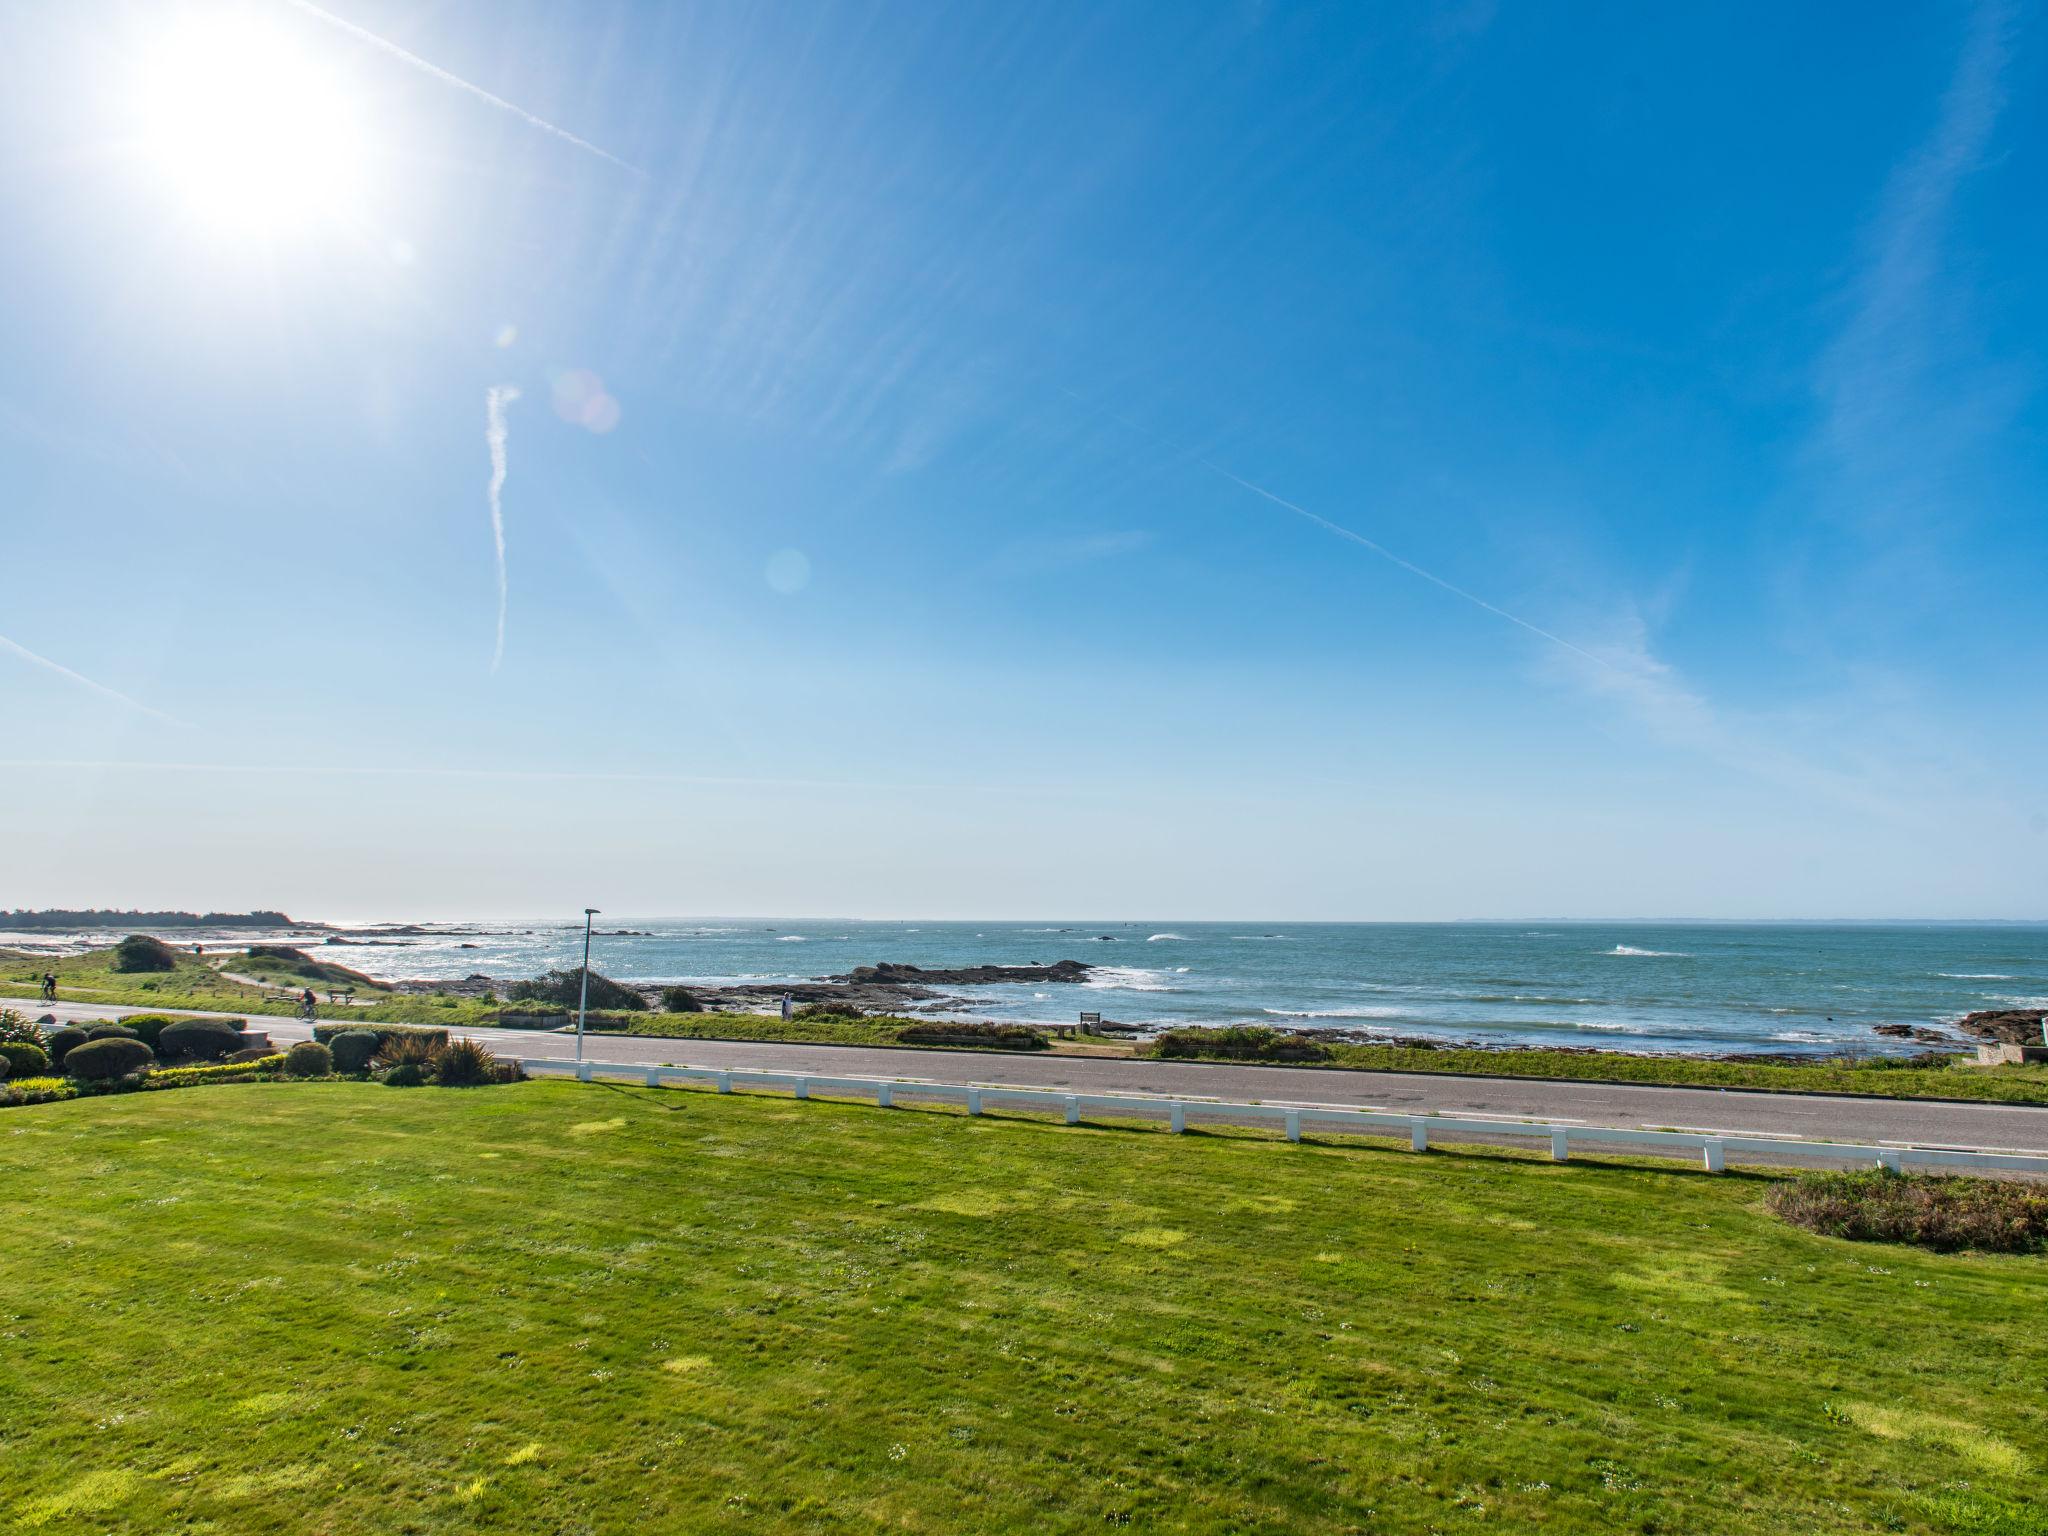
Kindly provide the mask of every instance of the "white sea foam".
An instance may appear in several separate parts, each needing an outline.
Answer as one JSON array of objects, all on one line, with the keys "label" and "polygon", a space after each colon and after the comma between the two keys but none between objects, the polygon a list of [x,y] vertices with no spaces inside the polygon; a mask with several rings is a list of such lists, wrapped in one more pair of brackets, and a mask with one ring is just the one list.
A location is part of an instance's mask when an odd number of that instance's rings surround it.
[{"label": "white sea foam", "polygon": [[1188,941],[1185,936],[1175,933],[1168,932],[1149,935],[1147,942],[1176,941],[1183,942]]},{"label": "white sea foam", "polygon": [[1960,979],[2009,981],[2017,979],[2016,975],[2000,973],[1942,973],[1934,973],[1939,977],[1947,979]]},{"label": "white sea foam", "polygon": [[777,942],[807,942],[806,937],[801,935],[783,935],[778,937]]},{"label": "white sea foam", "polygon": [[2030,997],[2022,996],[2003,995],[1994,997],[1993,1001],[2001,1003],[2013,1008],[2024,1009],[2048,1009],[2048,997],[2036,996]]},{"label": "white sea foam", "polygon": [[1686,957],[1684,952],[1668,952],[1636,947],[1618,943],[1613,949],[1602,952],[1612,956],[1643,957]]},{"label": "white sea foam", "polygon": [[1404,1010],[1387,1007],[1353,1007],[1319,1010],[1295,1010],[1268,1008],[1262,1010],[1265,1014],[1278,1017],[1312,1019],[1379,1019],[1400,1018],[1405,1016]]},{"label": "white sea foam", "polygon": [[1177,990],[1163,979],[1166,973],[1142,968],[1130,967],[1096,966],[1082,986],[1093,989],[1150,992],[1167,992]]}]

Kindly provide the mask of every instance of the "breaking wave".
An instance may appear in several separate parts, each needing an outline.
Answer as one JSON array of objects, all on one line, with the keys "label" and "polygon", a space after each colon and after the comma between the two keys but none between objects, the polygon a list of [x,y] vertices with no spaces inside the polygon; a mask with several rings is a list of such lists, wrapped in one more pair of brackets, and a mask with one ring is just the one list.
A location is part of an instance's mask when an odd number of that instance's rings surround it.
[{"label": "breaking wave", "polygon": [[1608,955],[1634,957],[1685,957],[1685,952],[1675,952],[1661,951],[1622,944],[1618,944],[1611,949],[1603,952]]}]

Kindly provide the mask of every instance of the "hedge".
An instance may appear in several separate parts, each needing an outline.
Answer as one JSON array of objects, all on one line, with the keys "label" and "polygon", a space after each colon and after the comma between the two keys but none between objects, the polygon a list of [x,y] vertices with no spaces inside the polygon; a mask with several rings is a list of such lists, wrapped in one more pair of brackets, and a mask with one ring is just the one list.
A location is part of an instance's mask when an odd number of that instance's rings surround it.
[{"label": "hedge", "polygon": [[40,1077],[47,1074],[50,1068],[49,1054],[40,1046],[20,1041],[0,1042],[0,1059],[5,1059],[10,1067],[5,1076],[20,1078]]},{"label": "hedge", "polygon": [[166,1059],[217,1061],[241,1048],[241,1029],[227,1021],[211,1019],[180,1019],[163,1027],[158,1038],[158,1048]]},{"label": "hedge", "polygon": [[359,1074],[367,1071],[371,1060],[382,1044],[374,1030],[362,1028],[347,1028],[333,1035],[325,1042],[332,1055],[334,1071],[350,1074]]},{"label": "hedge", "polygon": [[88,1037],[85,1030],[67,1024],[51,1031],[46,1035],[45,1044],[54,1066],[60,1068],[68,1052],[77,1046],[86,1043]]},{"label": "hedge", "polygon": [[406,1036],[423,1037],[434,1047],[446,1046],[450,1032],[444,1027],[381,1023],[319,1023],[314,1026],[313,1039],[330,1047],[337,1034],[365,1029],[378,1035],[379,1050],[397,1038]]},{"label": "hedge", "polygon": [[123,1017],[118,1022],[155,1049],[162,1031],[168,1026],[178,1021],[178,1015],[138,1014]]},{"label": "hedge", "polygon": [[321,1077],[331,1075],[334,1069],[334,1057],[327,1045],[313,1041],[301,1041],[291,1046],[284,1057],[284,1069],[287,1075],[298,1077]]},{"label": "hedge", "polygon": [[89,1082],[112,1080],[145,1070],[154,1064],[155,1058],[149,1047],[138,1040],[108,1038],[88,1042],[73,1049],[66,1058],[66,1072],[69,1077]]}]

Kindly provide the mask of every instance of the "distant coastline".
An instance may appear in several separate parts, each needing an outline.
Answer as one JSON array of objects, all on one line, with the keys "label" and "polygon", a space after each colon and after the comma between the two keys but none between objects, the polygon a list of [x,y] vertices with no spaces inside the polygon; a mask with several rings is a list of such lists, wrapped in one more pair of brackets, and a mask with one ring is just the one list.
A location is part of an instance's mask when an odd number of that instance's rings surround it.
[{"label": "distant coastline", "polygon": [[100,909],[25,909],[0,913],[0,929],[18,931],[66,931],[84,929],[119,929],[123,931],[146,931],[150,929],[283,929],[324,930],[327,924],[296,922],[283,912],[259,910],[239,913]]}]

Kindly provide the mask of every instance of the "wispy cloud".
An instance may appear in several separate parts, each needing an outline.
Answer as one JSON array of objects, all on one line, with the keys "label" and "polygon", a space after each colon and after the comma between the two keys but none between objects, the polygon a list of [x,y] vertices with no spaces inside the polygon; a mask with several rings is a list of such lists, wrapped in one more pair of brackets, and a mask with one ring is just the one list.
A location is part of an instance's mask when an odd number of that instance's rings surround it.
[{"label": "wispy cloud", "polygon": [[498,385],[489,387],[486,396],[486,439],[490,457],[491,473],[488,485],[488,500],[494,543],[498,596],[496,638],[491,668],[494,674],[501,667],[505,646],[509,588],[502,502],[502,493],[507,474],[507,438],[506,407],[520,398],[520,391],[514,386]]},{"label": "wispy cloud", "polygon": [[0,634],[0,649],[5,651],[103,697],[133,710],[173,724],[183,724],[173,717],[34,651],[6,636]]},{"label": "wispy cloud", "polygon": [[1863,242],[1862,254],[1847,293],[1849,317],[1818,360],[1815,383],[1823,408],[1815,449],[1840,482],[1832,501],[1851,523],[1877,534],[1896,534],[1927,522],[1960,451],[1995,428],[2018,404],[2013,378],[1975,357],[1966,288],[1944,258],[1952,210],[1966,179],[1983,164],[2005,101],[2004,73],[2010,57],[2017,16],[2007,0],[1987,0],[1972,11],[1963,43],[1928,136],[1893,170]]},{"label": "wispy cloud", "polygon": [[615,155],[520,107],[404,49],[384,38],[331,13],[305,0],[284,0],[285,4],[342,31],[353,38],[437,79],[516,117],[533,127],[636,175],[645,175],[639,169]]}]

